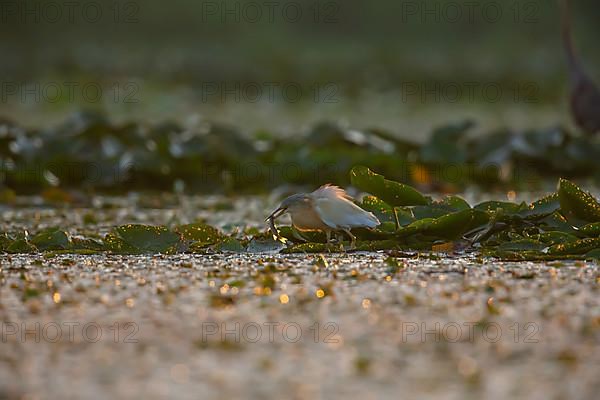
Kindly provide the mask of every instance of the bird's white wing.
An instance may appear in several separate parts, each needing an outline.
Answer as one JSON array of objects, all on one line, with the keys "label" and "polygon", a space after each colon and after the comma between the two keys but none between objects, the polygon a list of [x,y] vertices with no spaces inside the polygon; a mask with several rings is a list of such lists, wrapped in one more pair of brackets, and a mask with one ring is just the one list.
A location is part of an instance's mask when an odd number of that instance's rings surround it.
[{"label": "bird's white wing", "polygon": [[313,199],[315,209],[322,221],[333,229],[349,229],[355,227],[368,227],[373,228],[380,224],[379,220],[371,213],[364,210],[353,203],[343,189],[335,186],[323,186],[311,194]]}]

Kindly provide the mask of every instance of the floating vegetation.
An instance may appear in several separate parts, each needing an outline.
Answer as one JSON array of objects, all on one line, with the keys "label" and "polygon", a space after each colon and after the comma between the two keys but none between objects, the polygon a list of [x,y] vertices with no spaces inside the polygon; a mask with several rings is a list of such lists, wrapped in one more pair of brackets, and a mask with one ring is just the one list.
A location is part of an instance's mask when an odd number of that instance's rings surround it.
[{"label": "floating vegetation", "polygon": [[[48,202],[67,203],[78,200],[67,189],[99,190],[112,193],[140,190],[172,191],[174,186],[192,192],[239,190],[257,193],[285,184],[302,184],[317,186],[327,181],[345,186],[350,183],[368,192],[380,192],[380,198],[391,206],[428,205],[427,199],[408,185],[427,191],[459,191],[469,185],[477,185],[486,189],[509,188],[542,188],[545,178],[560,176],[598,178],[599,174],[600,142],[574,135],[561,128],[520,132],[506,131],[470,136],[474,122],[466,121],[439,127],[423,145],[395,137],[391,133],[376,129],[357,130],[326,122],[315,125],[306,133],[283,138],[275,132],[258,132],[253,135],[243,134],[235,128],[208,122],[196,128],[187,128],[172,122],[150,125],[131,123],[115,126],[105,115],[91,112],[79,112],[59,126],[38,130],[30,130],[6,120],[0,121],[0,156],[3,174],[0,201],[7,204],[15,201],[15,192],[42,194]],[[389,177],[371,176],[366,168],[355,169],[349,178],[347,171],[355,165],[366,165]]]},{"label": "floating vegetation", "polygon": [[3,233],[0,237],[0,250],[7,253],[28,253],[45,252],[49,254],[110,252],[116,254],[233,253],[324,253],[356,251],[417,252],[452,254],[476,253],[505,260],[535,260],[598,259],[600,252],[600,205],[594,197],[568,180],[560,179],[556,192],[530,204],[501,201],[486,201],[472,206],[459,196],[446,196],[438,201],[423,195],[413,187],[387,179],[365,167],[359,166],[351,170],[350,175],[355,186],[369,193],[359,205],[381,217],[382,224],[375,229],[354,229],[358,240],[354,249],[349,249],[348,243],[339,241],[327,244],[324,233],[310,232],[303,234],[305,241],[301,243],[291,227],[282,227],[279,232],[285,243],[273,237],[266,226],[263,231],[253,228],[226,233],[203,222],[169,227],[138,224],[128,224],[114,227],[102,236],[93,232],[83,235],[72,235],[67,231],[58,227],[45,228],[32,235],[27,231]]}]

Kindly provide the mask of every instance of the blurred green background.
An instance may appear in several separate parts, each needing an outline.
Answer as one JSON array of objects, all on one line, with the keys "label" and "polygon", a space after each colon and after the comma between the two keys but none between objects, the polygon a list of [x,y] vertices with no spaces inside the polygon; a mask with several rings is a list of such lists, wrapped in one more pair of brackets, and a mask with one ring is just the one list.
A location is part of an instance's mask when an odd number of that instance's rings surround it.
[{"label": "blurred green background", "polygon": [[[448,119],[448,112],[481,116],[482,124],[528,126],[565,120],[565,64],[559,36],[559,9],[557,0],[459,1],[345,0],[341,1],[159,1],[84,1],[70,8],[67,1],[3,1],[3,20],[0,28],[1,74],[3,81],[22,83],[33,82],[97,82],[103,85],[105,94],[99,102],[73,101],[21,101],[15,95],[5,98],[0,111],[39,126],[56,112],[60,117],[82,105],[105,109],[116,118],[182,119],[195,113],[253,128],[281,127],[291,132],[307,123],[329,117],[346,120],[353,124],[382,126],[410,136],[412,127],[421,130]],[[600,33],[600,4],[592,0],[573,0],[573,8],[576,43],[592,77],[599,78],[600,52],[595,51]],[[296,83],[303,88],[302,102],[264,100],[254,103],[201,95],[208,85],[218,84],[220,88],[263,82]],[[454,102],[451,85],[458,84],[464,91],[466,82],[499,84],[504,91],[500,102],[490,102],[477,88],[473,100],[464,93]],[[335,92],[336,104],[314,101],[314,84]],[[136,103],[124,103],[122,99],[134,89],[119,88],[120,99],[116,100],[110,88],[134,82]],[[442,98],[421,93],[442,87]],[[516,86],[524,91],[517,101],[513,100]],[[45,113],[41,121],[30,114],[32,110]],[[405,94],[418,85],[417,94]],[[56,19],[57,9],[63,14]]]},{"label": "blurred green background", "polygon": [[[600,148],[565,133],[575,131],[567,111],[566,63],[560,35],[560,10],[558,0],[469,1],[338,0],[278,1],[27,1],[6,0],[0,4],[0,121],[5,120],[0,152],[7,186],[28,190],[42,186],[81,185],[89,181],[109,187],[118,181],[128,189],[134,180],[139,187],[171,188],[176,180],[211,182],[212,187],[246,187],[257,190],[256,181],[271,187],[283,183],[317,184],[329,179],[345,184],[348,169],[355,163],[365,164],[400,180],[423,184],[410,173],[401,174],[399,162],[432,165],[494,163],[497,170],[526,161],[534,166],[521,173],[598,176],[594,162],[600,154]],[[572,0],[575,44],[591,77],[600,82],[600,52],[596,51],[600,28],[600,3],[593,0]],[[267,163],[276,163],[279,178],[248,179],[246,163],[256,163],[264,173]],[[302,177],[289,178],[279,174],[287,162],[302,170]],[[495,176],[487,186],[516,179]],[[456,182],[459,186],[482,178],[471,176]],[[34,176],[24,179],[19,167]]]}]

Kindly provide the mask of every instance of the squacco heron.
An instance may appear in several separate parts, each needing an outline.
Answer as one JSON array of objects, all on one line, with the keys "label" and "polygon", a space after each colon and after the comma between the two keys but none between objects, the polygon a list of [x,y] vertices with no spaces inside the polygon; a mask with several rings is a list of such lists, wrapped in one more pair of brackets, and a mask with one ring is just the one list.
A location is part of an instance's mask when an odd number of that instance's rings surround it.
[{"label": "squacco heron", "polygon": [[[352,198],[341,188],[333,185],[327,184],[310,193],[301,193],[290,196],[283,200],[278,208],[267,217],[266,221],[271,222],[272,229],[274,229],[274,220],[285,213],[290,214],[293,227],[300,232],[313,231],[325,231],[328,245],[331,240],[331,233],[341,231],[346,233],[351,238],[351,248],[355,248],[356,237],[351,233],[351,229],[359,227],[372,228],[378,226],[380,222],[375,215],[362,209],[354,203]],[[277,235],[276,231],[272,233]]]}]

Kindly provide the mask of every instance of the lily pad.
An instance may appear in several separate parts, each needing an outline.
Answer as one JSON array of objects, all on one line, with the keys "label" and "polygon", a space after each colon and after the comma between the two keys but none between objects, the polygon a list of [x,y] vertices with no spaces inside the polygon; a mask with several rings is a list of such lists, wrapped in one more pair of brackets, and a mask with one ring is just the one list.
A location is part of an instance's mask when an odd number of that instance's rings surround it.
[{"label": "lily pad", "polygon": [[551,232],[546,232],[533,236],[533,239],[544,243],[553,245],[554,244],[573,242],[578,240],[578,237],[571,234],[565,232],[555,231],[549,231]]},{"label": "lily pad", "polygon": [[585,254],[585,258],[587,259],[596,260],[600,260],[600,249],[595,249]]},{"label": "lily pad", "polygon": [[497,251],[540,251],[549,246],[544,243],[538,241],[532,240],[517,240],[519,241],[506,242],[497,247]]},{"label": "lily pad", "polygon": [[581,190],[576,184],[564,179],[560,179],[558,186],[558,196],[562,213],[570,220],[581,220],[589,222],[600,222],[600,205],[596,199],[590,194]]},{"label": "lily pad", "polygon": [[430,202],[419,192],[410,186],[397,182],[385,179],[383,176],[375,173],[368,168],[363,166],[353,167],[350,173],[351,181],[352,185],[366,192],[373,194],[386,203],[393,207],[406,206],[425,205]]},{"label": "lily pad", "polygon": [[376,251],[381,250],[398,249],[399,245],[398,241],[392,240],[377,240],[373,241],[359,241],[356,245],[355,251]]},{"label": "lily pad", "polygon": [[220,242],[215,245],[214,249],[217,251],[224,252],[241,253],[246,251],[246,249],[239,240],[230,237],[224,239]]},{"label": "lily pad", "polygon": [[600,223],[592,223],[584,226],[579,229],[580,232],[587,237],[599,237],[600,235]]},{"label": "lily pad", "polygon": [[63,250],[68,249],[71,245],[71,240],[68,234],[58,228],[54,227],[43,230],[31,238],[30,242],[38,248],[38,249],[43,251],[48,250]]},{"label": "lily pad", "polygon": [[452,211],[460,211],[472,208],[471,207],[468,202],[461,197],[452,195],[450,196],[445,196],[442,200],[438,202],[434,202],[434,205],[438,205],[438,206],[446,208]]},{"label": "lily pad", "polygon": [[133,224],[116,227],[109,233],[105,237],[104,242],[107,248],[112,251],[118,253],[134,254],[139,253],[162,253],[171,254],[176,252],[181,238],[175,233],[162,226],[156,226]]},{"label": "lily pad", "polygon": [[600,238],[587,238],[572,242],[559,244],[552,246],[548,249],[548,255],[563,255],[584,254],[590,251],[595,249],[600,248]]},{"label": "lily pad", "polygon": [[515,214],[528,208],[525,203],[517,203],[498,201],[487,201],[474,206],[474,209],[480,210],[488,212],[496,212],[497,210],[501,210],[505,213],[510,214]]},{"label": "lily pad", "polygon": [[25,239],[17,239],[9,245],[5,250],[9,253],[32,253],[37,251],[37,248]]},{"label": "lily pad", "polygon": [[89,238],[81,238],[75,237],[71,239],[72,243],[71,248],[76,251],[79,250],[87,250],[96,252],[106,250],[104,244],[100,241],[95,239]]},{"label": "lily pad", "polygon": [[195,224],[190,224],[178,226],[175,230],[184,240],[196,242],[195,245],[200,245],[202,246],[216,243],[222,239],[222,234],[215,228],[209,225],[202,223],[193,223]]},{"label": "lily pad", "polygon": [[[361,204],[361,208],[371,212],[378,218],[380,222],[394,222],[394,212],[391,206],[382,200],[375,196],[367,195],[362,200]],[[412,216],[409,217],[414,220]]]},{"label": "lily pad", "polygon": [[560,209],[560,203],[558,193],[554,193],[544,197],[530,204],[527,209],[519,211],[519,215],[525,218],[530,219],[537,219],[545,217]]},{"label": "lily pad", "polygon": [[489,216],[481,210],[469,209],[448,214],[438,218],[427,218],[416,221],[400,231],[401,236],[406,236],[417,232],[437,237],[448,239],[458,239],[465,233],[477,227],[485,225],[489,220]]},{"label": "lily pad", "polygon": [[304,243],[298,244],[288,247],[281,252],[285,254],[296,253],[320,253],[327,252],[333,249],[333,247],[323,243]]}]

